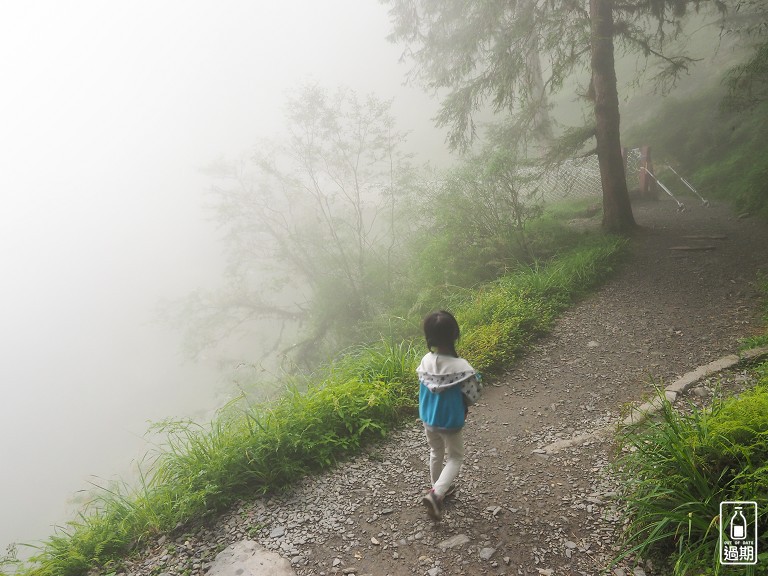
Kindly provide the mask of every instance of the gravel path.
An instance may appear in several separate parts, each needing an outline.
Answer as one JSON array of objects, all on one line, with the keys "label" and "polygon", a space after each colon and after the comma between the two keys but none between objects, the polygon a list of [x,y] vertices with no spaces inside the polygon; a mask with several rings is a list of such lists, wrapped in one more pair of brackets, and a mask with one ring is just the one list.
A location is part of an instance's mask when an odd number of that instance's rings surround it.
[{"label": "gravel path", "polygon": [[[466,457],[457,496],[448,502],[443,522],[434,525],[418,502],[427,486],[427,449],[421,425],[415,421],[360,456],[323,475],[306,479],[287,494],[242,504],[203,529],[174,539],[162,538],[125,569],[125,575],[203,574],[216,553],[229,544],[248,538],[288,558],[299,576],[342,574],[399,575],[505,574],[510,575],[650,575],[655,572],[648,562],[607,567],[616,550],[621,518],[612,497],[618,489],[609,469],[613,446],[605,436],[551,455],[533,452],[556,440],[570,438],[619,421],[630,405],[650,398],[655,384],[666,384],[690,370],[737,350],[739,339],[760,330],[761,301],[755,282],[758,272],[768,273],[768,225],[749,218],[736,218],[726,207],[693,205],[679,213],[671,201],[636,203],[634,213],[643,230],[633,241],[630,260],[608,283],[563,315],[552,333],[541,341],[502,376],[489,382],[482,401],[472,409],[465,431]],[[722,377],[725,391],[747,385],[746,375],[737,369]],[[691,391],[697,396],[708,394],[710,381]]]}]

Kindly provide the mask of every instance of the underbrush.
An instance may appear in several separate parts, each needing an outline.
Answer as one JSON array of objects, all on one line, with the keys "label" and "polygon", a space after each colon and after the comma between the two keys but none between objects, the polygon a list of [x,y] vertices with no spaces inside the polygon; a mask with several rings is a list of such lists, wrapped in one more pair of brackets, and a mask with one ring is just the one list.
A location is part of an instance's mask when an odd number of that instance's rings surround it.
[{"label": "underbrush", "polygon": [[[159,423],[154,430],[166,436],[166,447],[147,460],[138,488],[126,486],[101,489],[85,512],[43,544],[29,565],[16,566],[18,574],[30,576],[76,576],[98,567],[107,571],[118,566],[122,557],[159,534],[180,530],[230,506],[239,499],[281,490],[305,475],[334,465],[370,442],[379,439],[416,411],[418,389],[414,371],[424,350],[416,317],[411,317],[411,337],[354,347],[312,374],[296,377],[285,383],[286,394],[273,401],[256,404],[232,402],[206,427],[189,421]],[[460,289],[445,292],[446,296],[434,304],[452,309],[463,328],[458,352],[487,375],[511,361],[533,339],[546,331],[560,311],[610,273],[622,252],[625,241],[614,237],[594,237],[583,245],[554,259],[547,265],[509,274],[474,290]]]},{"label": "underbrush", "polygon": [[722,501],[756,501],[758,505],[758,552],[762,550],[757,566],[741,566],[741,574],[768,574],[768,501],[764,498],[768,491],[768,362],[755,368],[757,386],[737,397],[716,400],[710,408],[678,411],[660,394],[661,409],[659,418],[636,430],[629,430],[620,436],[624,453],[617,459],[617,468],[624,487],[628,523],[623,557],[634,554],[643,558],[650,557],[662,565],[663,572],[678,576],[717,574],[727,571],[719,564],[719,506]]},{"label": "underbrush", "polygon": [[764,322],[764,328],[762,333],[754,334],[745,338],[741,342],[741,349],[743,350],[765,346],[768,346],[768,274],[763,274],[758,277],[757,286],[762,295],[763,301],[762,311],[763,310],[762,318]]},{"label": "underbrush", "polygon": [[[651,143],[659,177],[676,195],[691,196],[690,191],[679,181],[677,175],[665,170],[665,164],[670,164],[678,172],[688,179],[704,198],[724,200],[739,210],[768,219],[768,156],[765,152],[768,147],[768,102],[763,102],[747,111],[725,108],[721,105],[725,92],[721,85],[697,92],[694,97],[685,99],[667,98],[658,113],[645,123],[631,128],[625,136],[626,141]],[[680,119],[685,119],[685,129],[681,129]]]}]

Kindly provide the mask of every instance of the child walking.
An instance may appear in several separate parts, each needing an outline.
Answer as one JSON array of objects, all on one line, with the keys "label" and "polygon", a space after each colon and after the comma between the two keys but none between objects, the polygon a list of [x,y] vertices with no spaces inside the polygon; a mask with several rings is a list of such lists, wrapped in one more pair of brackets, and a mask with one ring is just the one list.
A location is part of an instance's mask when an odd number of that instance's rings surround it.
[{"label": "child walking", "polygon": [[469,404],[474,403],[478,390],[479,376],[469,363],[458,356],[455,347],[460,335],[458,323],[451,313],[441,310],[430,314],[422,321],[428,352],[422,359],[417,371],[420,384],[419,397],[419,415],[424,424],[427,441],[430,448],[430,458],[429,463],[432,488],[421,500],[427,512],[436,521],[442,518],[444,498],[455,491],[454,483],[463,462],[464,454],[462,430]]}]

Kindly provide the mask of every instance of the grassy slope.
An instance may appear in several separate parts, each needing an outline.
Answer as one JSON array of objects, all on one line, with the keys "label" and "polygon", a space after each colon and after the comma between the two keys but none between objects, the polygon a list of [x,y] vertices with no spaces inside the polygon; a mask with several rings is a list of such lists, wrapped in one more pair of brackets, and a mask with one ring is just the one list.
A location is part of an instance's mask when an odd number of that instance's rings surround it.
[{"label": "grassy slope", "polygon": [[723,110],[721,104],[725,93],[721,86],[715,85],[685,98],[668,97],[662,106],[651,119],[628,130],[624,137],[624,141],[645,142],[651,145],[657,172],[663,182],[677,194],[691,195],[675,175],[663,168],[666,164],[670,165],[694,185],[698,192],[706,199],[716,198],[726,201],[742,211],[768,218],[768,101],[748,111]]},{"label": "grassy slope", "polygon": [[[101,492],[92,509],[44,543],[39,553],[28,566],[19,567],[19,574],[66,576],[84,574],[93,567],[114,565],[130,548],[184,523],[193,522],[232,504],[237,499],[280,489],[301,476],[333,465],[370,441],[385,435],[417,406],[417,389],[414,370],[423,346],[419,335],[411,339],[362,346],[348,351],[335,362],[303,380],[290,383],[286,394],[277,401],[259,405],[231,405],[206,427],[187,422],[167,423],[160,427],[168,436],[168,448],[157,457],[139,487]],[[548,330],[558,313],[611,272],[625,242],[602,236],[559,256],[546,266],[506,275],[475,290],[459,290],[442,304],[453,309],[463,329],[460,351],[475,367],[489,375],[514,359],[530,341]]]},{"label": "grassy slope", "polygon": [[[661,395],[662,407],[661,418],[638,430],[629,430],[622,435],[623,443],[630,448],[619,460],[618,467],[624,484],[628,522],[625,554],[634,553],[645,559],[650,554],[662,563],[662,569],[678,576],[690,574],[718,574],[721,570],[717,557],[719,505],[721,501],[758,501],[758,525],[764,527],[768,518],[768,505],[765,500],[768,487],[768,362],[756,368],[757,386],[739,396],[716,402],[712,407],[687,414],[680,413]],[[758,537],[761,564],[745,573],[764,574],[768,571],[767,560],[768,532],[763,528]]]}]

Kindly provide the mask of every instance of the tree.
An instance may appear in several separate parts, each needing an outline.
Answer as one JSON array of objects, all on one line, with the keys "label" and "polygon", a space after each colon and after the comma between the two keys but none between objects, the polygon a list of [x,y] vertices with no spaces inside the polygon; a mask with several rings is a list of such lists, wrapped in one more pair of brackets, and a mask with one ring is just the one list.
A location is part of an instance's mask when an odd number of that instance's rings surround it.
[{"label": "tree", "polygon": [[414,283],[417,287],[415,300],[421,300],[420,293],[431,294],[433,288],[448,285],[467,287],[496,278],[502,274],[521,265],[530,265],[536,257],[529,243],[526,227],[531,220],[541,215],[542,209],[536,183],[520,175],[518,160],[511,151],[500,149],[489,142],[479,153],[467,155],[460,164],[422,190],[416,202],[416,212],[421,215],[413,235],[412,248],[409,252],[413,260],[410,266]]},{"label": "tree", "polygon": [[692,62],[689,57],[665,55],[665,40],[681,30],[681,19],[686,11],[688,0],[631,0],[621,3],[614,0],[590,0],[585,6],[583,0],[530,0],[522,2],[494,0],[470,2],[463,0],[380,0],[389,5],[393,29],[390,39],[406,45],[404,56],[416,63],[412,78],[431,90],[445,94],[437,120],[439,126],[449,127],[449,144],[456,149],[466,149],[477,133],[472,114],[488,103],[495,112],[507,111],[515,116],[517,133],[523,138],[534,129],[541,109],[547,105],[529,64],[541,55],[546,61],[544,86],[549,94],[562,89],[567,78],[583,68],[591,70],[591,81],[587,96],[593,100],[594,125],[580,132],[595,138],[603,188],[604,228],[610,232],[629,233],[635,226],[628,194],[620,150],[618,94],[614,62],[614,41],[618,39],[626,50],[638,51],[647,58],[654,57],[663,65],[656,79],[664,87]]},{"label": "tree", "polygon": [[732,68],[729,73],[727,80],[729,92],[723,103],[724,107],[741,110],[747,110],[752,109],[768,97],[768,3],[763,0],[741,0],[736,4],[735,16],[731,18],[727,32],[741,35],[749,39],[754,39],[755,45],[752,55],[744,62]]},{"label": "tree", "polygon": [[628,193],[624,164],[621,151],[619,105],[614,56],[614,28],[612,0],[589,0],[592,75],[591,86],[594,105],[596,151],[598,157],[603,195],[603,227],[610,232],[626,233],[631,231],[635,225]]},{"label": "tree", "polygon": [[198,295],[186,312],[197,319],[198,332],[207,336],[198,347],[254,322],[270,318],[282,327],[287,323],[300,324],[309,330],[293,348],[306,358],[311,349],[320,354],[323,342],[342,343],[359,321],[372,315],[393,290],[397,268],[393,265],[399,241],[397,208],[410,167],[407,156],[399,150],[405,137],[395,129],[389,103],[370,96],[362,99],[346,88],[332,94],[314,84],[300,89],[286,104],[286,137],[262,144],[249,160],[218,166],[213,172],[220,182],[214,187],[218,220],[226,231],[230,257],[227,290],[217,295]]}]

